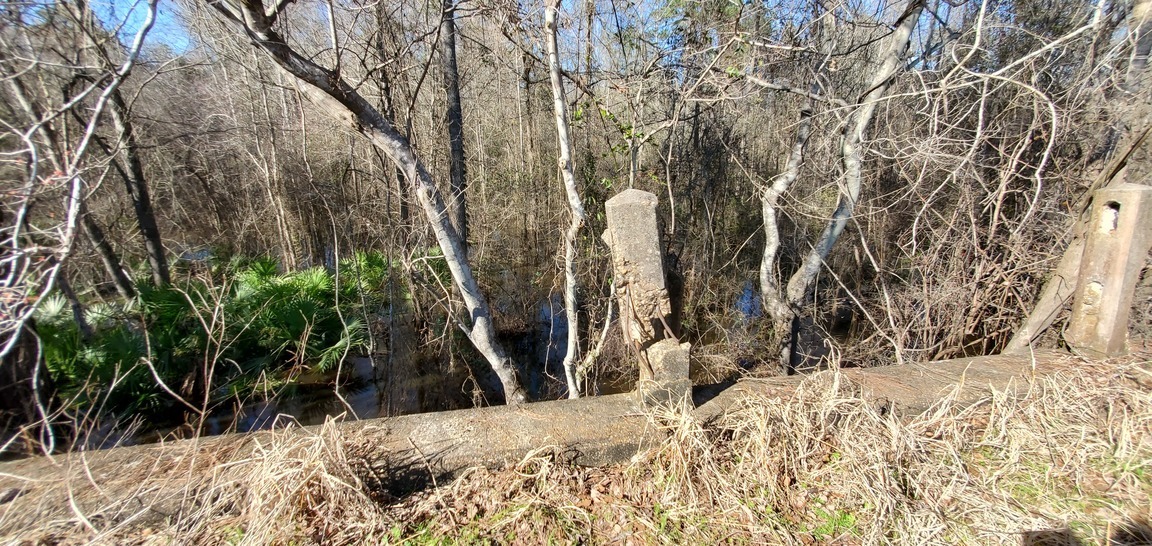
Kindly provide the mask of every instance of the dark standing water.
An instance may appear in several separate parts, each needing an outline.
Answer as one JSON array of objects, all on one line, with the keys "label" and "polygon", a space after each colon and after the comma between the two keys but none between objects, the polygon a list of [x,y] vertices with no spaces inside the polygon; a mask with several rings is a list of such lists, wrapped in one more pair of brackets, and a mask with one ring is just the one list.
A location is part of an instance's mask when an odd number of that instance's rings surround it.
[{"label": "dark standing water", "polygon": [[[278,394],[265,399],[220,404],[205,420],[200,433],[206,435],[263,430],[294,424],[307,425],[321,424],[330,417],[341,416],[346,419],[365,419],[471,407],[485,402],[469,391],[468,385],[485,380],[472,374],[463,363],[445,363],[446,357],[438,351],[419,347],[411,315],[397,314],[391,319],[391,354],[347,358],[340,370],[299,376]],[[567,325],[561,299],[558,295],[539,304],[534,331],[515,336],[507,348],[525,368],[524,379],[527,387],[534,398],[563,396],[554,392],[557,382],[563,383],[562,361],[566,349]],[[130,443],[150,442],[182,431],[183,426],[143,432],[132,436]],[[110,444],[106,439],[96,443]]]},{"label": "dark standing water", "polygon": [[336,372],[310,379],[316,382],[300,384],[294,388],[295,392],[243,405],[237,410],[229,409],[215,413],[205,421],[203,433],[211,435],[234,431],[242,432],[267,429],[290,423],[305,425],[321,424],[330,416],[342,415],[350,419],[364,419],[421,412],[421,391],[428,387],[433,378],[407,378],[402,383],[390,385],[378,378],[377,367],[386,357],[355,357],[347,360],[344,365],[351,367],[350,373],[342,374],[343,379],[338,381]]},{"label": "dark standing water", "polygon": [[[457,355],[455,363],[439,348],[420,347],[412,316],[405,312],[397,312],[389,322],[390,339],[380,340],[382,345],[391,347],[391,353],[347,358],[339,371],[302,375],[276,394],[263,399],[220,404],[205,420],[200,434],[210,435],[271,429],[291,424],[306,425],[321,424],[330,417],[341,416],[345,419],[366,419],[463,408],[486,404],[475,386],[479,383],[489,390],[498,389],[500,383],[484,376],[486,369],[469,370]],[[568,327],[561,295],[555,294],[537,304],[531,331],[503,337],[506,348],[524,368],[523,381],[533,399],[558,399],[566,397],[562,361],[566,350]],[[746,327],[761,316],[759,296],[752,284],[748,282],[735,303],[739,324]],[[592,393],[607,394],[630,391],[633,383],[613,376],[590,378]],[[186,427],[141,431],[129,437],[130,443],[155,441],[174,433],[188,434]],[[95,447],[110,445],[116,434],[110,433],[101,439],[90,443]]]}]

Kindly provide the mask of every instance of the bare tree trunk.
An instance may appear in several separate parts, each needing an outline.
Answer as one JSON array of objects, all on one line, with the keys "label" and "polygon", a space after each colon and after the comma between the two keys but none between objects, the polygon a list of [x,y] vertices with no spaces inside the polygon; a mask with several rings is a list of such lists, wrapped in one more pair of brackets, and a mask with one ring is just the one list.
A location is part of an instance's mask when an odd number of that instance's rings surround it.
[{"label": "bare tree trunk", "polygon": [[521,56],[522,66],[521,79],[524,89],[523,111],[520,116],[521,123],[526,125],[523,130],[524,135],[521,148],[521,152],[523,156],[522,165],[524,166],[523,173],[529,180],[533,179],[536,162],[535,154],[537,141],[536,137],[534,108],[535,102],[532,91],[534,82],[533,77],[533,66],[534,60],[532,56],[525,53]]},{"label": "bare tree trunk", "polygon": [[869,89],[861,98],[856,109],[849,117],[847,130],[842,140],[841,155],[844,167],[844,187],[837,207],[828,225],[799,269],[790,279],[787,286],[788,302],[794,307],[802,306],[811,297],[816,277],[821,267],[852,215],[861,191],[864,150],[864,137],[879,103],[885,95],[909,45],[911,36],[924,5],[924,0],[911,0],[892,34],[887,37],[888,50],[882,57],[881,64],[869,85]]},{"label": "bare tree trunk", "polygon": [[124,271],[119,258],[106,237],[103,230],[91,216],[86,205],[82,203],[80,214],[82,228],[95,250],[119,294],[126,299],[134,298],[136,294],[134,284]]},{"label": "bare tree trunk", "polygon": [[82,340],[88,342],[93,336],[93,331],[84,314],[84,308],[64,271],[61,271],[57,277],[57,285],[61,292],[69,303],[74,320],[77,325]]},{"label": "bare tree trunk", "polygon": [[[822,265],[852,216],[861,192],[865,137],[878,104],[886,94],[906,52],[921,12],[925,5],[925,0],[910,0],[902,16],[895,24],[894,30],[887,38],[887,50],[880,58],[880,65],[867,89],[847,121],[847,129],[841,142],[841,156],[844,168],[844,185],[838,205],[829,223],[799,268],[789,280],[786,291],[788,305],[795,314],[812,298],[815,288],[815,281]],[[795,360],[797,349],[796,339],[800,323],[797,316],[793,321],[790,336],[792,340],[790,358],[786,364],[790,366]]]},{"label": "bare tree trunk", "polygon": [[[277,131],[271,116],[270,101],[266,87],[260,86],[260,103],[262,107],[263,119],[268,131],[268,144],[262,145],[258,129],[254,131],[254,142],[264,176],[266,193],[275,213],[278,232],[281,243],[281,252],[284,267],[289,270],[298,270],[300,256],[292,228],[299,223],[290,214],[284,202],[286,192],[280,167]],[[255,52],[253,52],[254,62],[259,62]]]},{"label": "bare tree trunk", "polygon": [[[382,115],[394,126],[398,126],[396,110],[394,106],[393,87],[388,71],[384,67],[390,58],[385,47],[385,30],[388,20],[385,2],[378,2],[377,7],[377,32],[375,46],[377,61],[381,68],[378,69],[378,83],[380,87],[381,98],[380,105]],[[398,167],[392,166],[395,176],[400,231],[397,238],[401,241],[407,241],[408,237],[410,214],[409,202],[405,188],[404,174]],[[377,150],[377,156],[381,161],[382,170],[388,170],[383,158]]]},{"label": "bare tree trunk", "polygon": [[455,283],[463,298],[471,320],[470,325],[461,320],[461,327],[501,380],[507,403],[526,402],[526,394],[520,382],[515,365],[498,343],[490,309],[474,277],[466,258],[460,238],[448,217],[443,199],[430,173],[416,156],[407,139],[354,89],[336,73],[317,65],[293,49],[271,28],[283,4],[272,6],[267,11],[257,0],[247,0],[240,5],[227,5],[207,0],[209,4],[231,20],[242,25],[248,37],[280,67],[303,83],[300,90],[317,105],[362,134],[387,155],[404,173],[433,230]]},{"label": "bare tree trunk", "polygon": [[461,99],[460,94],[456,50],[455,8],[452,0],[444,0],[441,27],[441,56],[443,83],[447,102],[446,117],[450,148],[450,191],[449,208],[453,225],[458,233],[465,253],[468,245],[468,223],[466,190],[467,186]]},{"label": "bare tree trunk", "polygon": [[157,223],[141,161],[134,131],[128,115],[128,108],[119,91],[112,93],[110,114],[120,139],[120,146],[126,167],[124,180],[127,192],[131,199],[140,232],[143,239],[154,284],[163,287],[171,282],[161,235]]},{"label": "bare tree trunk", "polygon": [[[116,167],[123,179],[132,203],[152,274],[153,282],[158,286],[165,286],[171,281],[161,236],[151,201],[128,106],[120,90],[112,89],[109,102],[109,112],[118,136],[118,147],[123,157],[125,168]],[[87,1],[80,0],[71,6],[74,10],[74,17],[85,27],[83,33],[86,44],[98,53],[101,63],[108,67],[116,65],[103,43],[96,38],[96,17]],[[106,150],[111,156],[112,151]]]},{"label": "bare tree trunk", "polygon": [[1152,51],[1152,0],[1136,0],[1132,8],[1130,30],[1135,41],[1132,57],[1126,76],[1125,86],[1129,92],[1135,93],[1146,92],[1140,85],[1144,71],[1148,64],[1149,56]]},{"label": "bare tree trunk", "polygon": [[565,304],[565,315],[568,325],[568,336],[566,353],[563,361],[569,398],[578,398],[580,381],[577,375],[577,357],[579,350],[579,326],[576,290],[577,284],[575,272],[576,240],[580,229],[585,219],[585,214],[574,176],[570,141],[557,43],[557,14],[561,0],[554,0],[547,6],[545,14],[546,41],[559,151],[558,161],[569,205],[571,221],[564,238]]},{"label": "bare tree trunk", "polygon": [[800,119],[792,149],[783,171],[773,179],[771,184],[763,188],[761,192],[762,221],[765,234],[765,245],[762,256],[759,275],[762,304],[772,321],[774,334],[780,344],[780,352],[782,360],[787,362],[789,347],[791,326],[795,313],[780,288],[777,268],[780,243],[777,213],[779,200],[797,178],[803,162],[805,149],[811,130],[813,111],[810,105],[801,110]]}]

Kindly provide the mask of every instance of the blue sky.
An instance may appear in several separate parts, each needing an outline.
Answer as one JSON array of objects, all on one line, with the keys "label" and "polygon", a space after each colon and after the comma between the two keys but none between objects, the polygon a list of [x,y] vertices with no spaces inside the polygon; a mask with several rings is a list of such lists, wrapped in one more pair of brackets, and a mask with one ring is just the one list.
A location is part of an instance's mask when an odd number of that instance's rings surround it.
[{"label": "blue sky", "polygon": [[[143,0],[93,0],[91,6],[96,14],[108,29],[118,29],[118,34],[125,43],[130,42],[145,20],[147,6]],[[171,51],[178,54],[186,51],[191,46],[188,33],[176,13],[176,7],[171,0],[160,0],[157,19],[146,40],[146,46],[166,45]]]}]

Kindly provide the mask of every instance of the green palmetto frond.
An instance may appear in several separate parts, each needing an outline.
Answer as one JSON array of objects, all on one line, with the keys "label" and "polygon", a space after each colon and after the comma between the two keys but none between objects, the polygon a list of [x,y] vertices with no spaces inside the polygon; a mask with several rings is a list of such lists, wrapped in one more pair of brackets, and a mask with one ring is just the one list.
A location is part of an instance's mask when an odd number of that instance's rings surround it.
[{"label": "green palmetto frond", "polygon": [[315,298],[319,299],[330,295],[334,285],[333,275],[323,268],[317,267],[297,272],[290,275],[286,276],[282,282],[291,286],[296,290],[300,296]]},{"label": "green palmetto frond", "polygon": [[367,346],[367,328],[361,320],[355,319],[346,324],[341,336],[336,342],[320,352],[316,368],[321,371],[328,371],[334,366],[347,354],[354,352]]},{"label": "green palmetto frond", "polygon": [[38,323],[43,324],[61,325],[72,319],[69,303],[65,297],[58,293],[53,293],[41,300],[34,317]]}]

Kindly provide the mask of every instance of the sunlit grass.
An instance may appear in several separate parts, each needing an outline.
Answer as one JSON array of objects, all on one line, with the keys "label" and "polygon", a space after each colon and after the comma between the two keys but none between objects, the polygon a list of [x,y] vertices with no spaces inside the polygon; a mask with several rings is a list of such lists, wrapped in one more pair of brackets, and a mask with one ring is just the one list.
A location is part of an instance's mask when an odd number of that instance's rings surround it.
[{"label": "sunlit grass", "polygon": [[[583,468],[560,463],[551,449],[542,449],[506,469],[469,468],[454,480],[399,499],[376,489],[361,455],[374,447],[329,425],[315,433],[283,432],[244,459],[221,464],[187,486],[196,507],[153,531],[148,540],[184,544],[795,544],[1001,544],[1017,546],[1052,535],[1085,544],[1136,544],[1148,537],[1149,465],[1152,460],[1152,392],[1132,378],[1148,368],[1149,361],[1084,362],[1065,372],[1038,380],[1014,397],[1000,392],[975,405],[959,405],[946,395],[928,412],[903,419],[882,412],[837,372],[825,372],[805,380],[790,399],[747,398],[718,422],[706,426],[681,410],[651,414],[652,424],[667,431],[667,440],[619,467]],[[140,538],[139,528],[126,524],[104,534],[125,542]],[[43,529],[44,536],[83,540],[84,536],[54,528]]]}]

